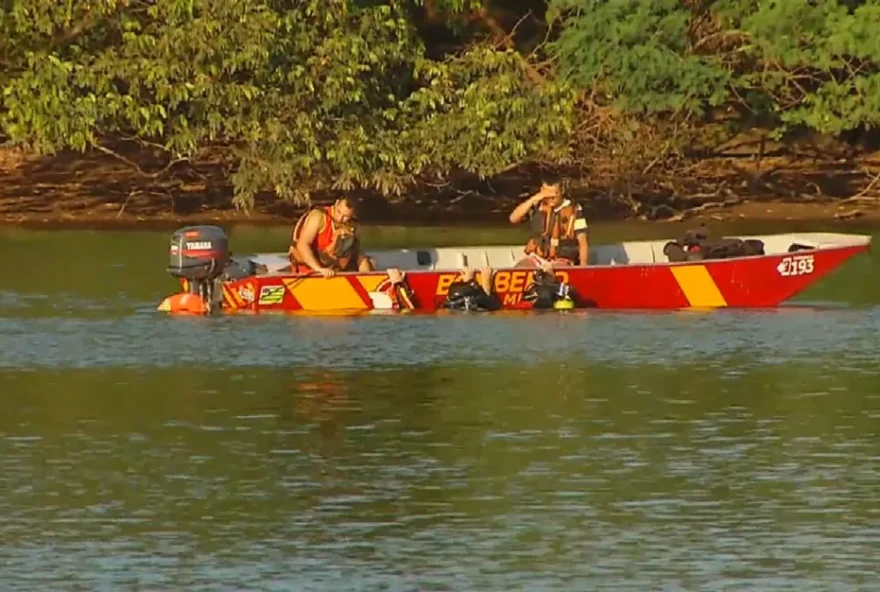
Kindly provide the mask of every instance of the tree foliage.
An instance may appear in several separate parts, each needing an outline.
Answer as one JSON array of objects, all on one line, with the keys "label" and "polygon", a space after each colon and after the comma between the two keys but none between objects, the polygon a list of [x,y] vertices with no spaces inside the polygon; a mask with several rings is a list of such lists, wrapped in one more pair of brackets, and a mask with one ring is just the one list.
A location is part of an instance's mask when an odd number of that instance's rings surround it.
[{"label": "tree foliage", "polygon": [[[247,203],[258,189],[272,188],[280,197],[304,199],[314,189],[372,187],[387,194],[397,192],[416,180],[461,170],[487,176],[525,160],[563,157],[564,145],[554,141],[569,128],[573,96],[563,84],[530,85],[522,74],[523,61],[515,52],[477,43],[442,63],[428,59],[412,18],[413,5],[400,1],[355,3],[348,0],[156,0],[149,2],[137,0],[12,0],[9,9],[0,8],[0,53],[3,63],[0,128],[12,140],[46,154],[65,148],[103,147],[108,139],[125,138],[162,148],[173,159],[192,158],[208,147],[228,155],[239,202]],[[478,6],[473,0],[448,0],[439,7],[452,15]]]},{"label": "tree foliage", "polygon": [[[278,196],[301,200],[317,189],[373,188],[389,196],[424,181],[463,171],[486,177],[528,161],[560,164],[571,158],[572,131],[586,129],[597,105],[625,116],[623,124],[606,126],[628,143],[672,140],[661,124],[686,120],[692,127],[722,111],[742,121],[771,121],[778,129],[803,128],[833,134],[880,125],[880,0],[550,0],[544,15],[544,0],[235,0],[7,0],[0,4],[0,139],[49,154],[65,149],[109,151],[120,138],[161,150],[170,162],[219,153],[228,164],[239,203],[247,204],[258,190],[272,189]],[[528,13],[533,19],[527,44],[513,30]],[[449,31],[442,42],[432,39],[439,25]],[[654,134],[643,134],[644,125],[654,125]]]},{"label": "tree foliage", "polygon": [[635,113],[700,115],[717,106],[734,106],[754,117],[771,119],[781,126],[804,126],[826,134],[880,125],[880,22],[880,0],[855,1],[821,0],[781,0],[766,2],[731,0],[551,0],[550,17],[561,21],[561,32],[553,48],[560,61],[562,76],[583,88],[595,89],[599,95],[621,108]]}]

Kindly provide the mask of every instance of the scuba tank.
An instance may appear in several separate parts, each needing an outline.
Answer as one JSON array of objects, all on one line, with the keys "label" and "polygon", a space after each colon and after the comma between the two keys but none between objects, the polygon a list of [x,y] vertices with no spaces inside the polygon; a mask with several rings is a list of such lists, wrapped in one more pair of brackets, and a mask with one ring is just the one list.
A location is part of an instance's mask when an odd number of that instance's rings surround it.
[{"label": "scuba tank", "polygon": [[569,285],[558,281],[554,274],[542,270],[535,273],[534,280],[526,289],[523,295],[523,300],[531,302],[533,309],[571,309],[575,306],[572,289]]}]

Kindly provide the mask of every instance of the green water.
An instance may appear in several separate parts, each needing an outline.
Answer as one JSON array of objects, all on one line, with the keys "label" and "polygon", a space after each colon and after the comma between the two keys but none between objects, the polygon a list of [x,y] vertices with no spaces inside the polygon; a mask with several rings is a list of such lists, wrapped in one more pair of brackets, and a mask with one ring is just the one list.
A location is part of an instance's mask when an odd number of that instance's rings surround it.
[{"label": "green water", "polygon": [[[164,274],[168,232],[0,231],[0,398],[0,590],[857,590],[880,590],[876,556],[880,547],[880,256],[856,258],[798,298],[795,304],[775,311],[639,314],[604,312],[506,316],[311,318],[277,317],[172,318],[155,312],[155,305],[177,285]],[[366,240],[381,247],[518,241],[519,229],[450,230],[368,229]],[[232,249],[241,253],[282,249],[288,230],[235,228],[231,233]],[[682,227],[623,225],[595,227],[593,241],[667,236]],[[786,231],[793,226],[763,225],[747,232]],[[836,226],[799,225],[798,230],[840,229]]]}]

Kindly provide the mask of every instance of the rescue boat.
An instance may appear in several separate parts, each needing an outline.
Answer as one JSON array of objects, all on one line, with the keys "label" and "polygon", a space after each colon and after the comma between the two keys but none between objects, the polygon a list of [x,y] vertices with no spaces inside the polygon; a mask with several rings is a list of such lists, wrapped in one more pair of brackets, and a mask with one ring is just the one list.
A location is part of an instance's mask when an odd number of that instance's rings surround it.
[{"label": "rescue boat", "polygon": [[[405,272],[405,280],[413,295],[414,310],[430,312],[441,308],[449,288],[464,267],[479,269],[489,265],[495,270],[494,289],[504,309],[530,309],[532,304],[522,297],[536,270],[515,266],[524,256],[522,245],[395,249],[367,252],[376,262],[377,272],[345,272],[328,279],[316,274],[292,274],[286,253],[265,253],[248,256],[230,256],[226,233],[216,226],[193,226],[180,229],[172,237],[168,272],[182,282],[183,292],[161,304],[159,309],[174,312],[250,312],[361,313],[394,308],[387,295],[378,289],[387,277],[386,269],[395,268]],[[714,259],[671,261],[666,252],[671,240],[632,241],[590,246],[588,266],[556,267],[556,279],[570,287],[577,307],[629,310],[648,309],[654,310],[776,307],[801,292],[852,257],[871,250],[870,235],[814,232],[732,237],[762,243],[763,254]]]}]

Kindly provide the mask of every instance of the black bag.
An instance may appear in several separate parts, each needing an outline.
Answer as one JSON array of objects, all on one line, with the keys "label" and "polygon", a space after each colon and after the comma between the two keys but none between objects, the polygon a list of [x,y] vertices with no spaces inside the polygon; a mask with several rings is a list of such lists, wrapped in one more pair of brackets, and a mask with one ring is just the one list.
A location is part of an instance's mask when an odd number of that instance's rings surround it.
[{"label": "black bag", "polygon": [[690,229],[685,232],[682,244],[686,247],[698,246],[705,241],[708,240],[710,234],[708,229],[704,224],[694,229]]},{"label": "black bag", "polygon": [[667,257],[670,262],[683,262],[700,258],[697,251],[692,254],[685,250],[685,248],[677,241],[669,241],[664,247],[663,252]]},{"label": "black bag", "polygon": [[255,275],[264,274],[268,272],[268,268],[262,264],[258,264],[251,260],[247,260],[243,262],[230,259],[227,263],[220,277],[224,281],[233,281],[243,279]]},{"label": "black bag", "polygon": [[754,239],[743,240],[734,238],[725,238],[705,241],[700,246],[700,251],[703,259],[722,259],[764,254],[764,246],[762,241]]},{"label": "black bag", "polygon": [[709,239],[709,230],[702,224],[700,227],[686,231],[681,241],[670,241],[664,247],[663,251],[670,262],[694,261],[760,255],[765,254],[763,242],[754,238],[745,240],[734,238]]},{"label": "black bag", "polygon": [[670,262],[681,262],[699,260],[704,259],[701,249],[701,245],[709,238],[709,230],[704,224],[699,227],[685,231],[683,238],[679,241],[675,240],[668,242],[664,247],[663,252],[667,257]]}]

